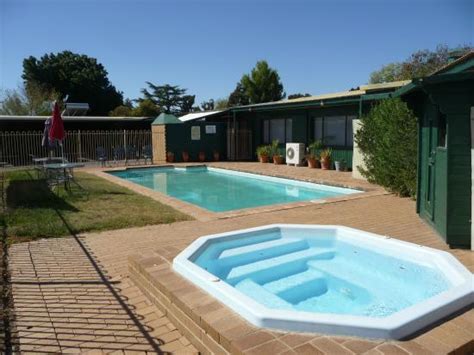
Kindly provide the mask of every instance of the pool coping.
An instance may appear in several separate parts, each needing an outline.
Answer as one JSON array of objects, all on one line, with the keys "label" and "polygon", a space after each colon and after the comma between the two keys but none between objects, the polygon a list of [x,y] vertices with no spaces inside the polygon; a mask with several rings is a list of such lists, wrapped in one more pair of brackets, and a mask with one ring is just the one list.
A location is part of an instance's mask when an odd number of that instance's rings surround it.
[{"label": "pool coping", "polygon": [[[317,181],[309,179],[302,179],[295,177],[291,177],[280,175],[257,173],[252,171],[236,169],[231,169],[217,165],[211,164],[200,164],[193,163],[189,164],[165,164],[141,166],[108,168],[89,170],[84,170],[90,173],[105,179],[116,184],[170,206],[200,221],[208,221],[218,219],[223,219],[284,210],[318,205],[322,205],[347,201],[357,199],[388,194],[385,190],[376,187],[372,188],[363,188],[359,186],[350,186],[339,184],[332,184],[327,181]],[[355,189],[361,192],[318,200],[302,201],[241,209],[221,212],[214,212],[206,209],[194,204],[183,201],[160,192],[126,180],[108,173],[114,171],[123,171],[147,168],[167,168],[175,168],[209,167],[249,174],[293,180],[300,182],[318,184],[341,188]]]},{"label": "pool coping", "polygon": [[[181,250],[172,246],[158,248],[154,251],[128,256],[128,263],[131,281],[139,288],[150,301],[158,307],[201,353],[208,354],[213,353],[252,354],[275,353],[293,353],[301,351],[315,351],[314,346],[328,350],[328,353],[362,353],[379,347],[389,350],[405,351],[410,354],[418,350],[426,353],[424,332],[404,341],[373,339],[345,336],[331,336],[315,333],[297,333],[258,328],[250,323],[202,289],[189,281],[173,270],[172,261]],[[450,353],[464,354],[474,350],[474,340],[468,340],[466,334],[462,337],[457,337],[450,347]],[[444,323],[433,326],[437,333],[452,332],[453,322],[449,319]],[[428,348],[436,348],[436,343]],[[423,340],[417,341],[418,337]]]},{"label": "pool coping", "polygon": [[[188,280],[205,290],[251,323],[258,327],[290,331],[321,332],[345,336],[356,336],[385,339],[402,339],[468,306],[474,294],[472,289],[473,275],[455,258],[449,253],[443,251],[340,225],[276,224],[262,226],[203,236],[195,240],[173,259],[173,269]],[[256,301],[197,265],[192,260],[198,252],[214,239],[237,238],[241,235],[275,229],[286,230],[333,230],[337,238],[357,245],[361,244],[389,255],[402,249],[404,253],[398,256],[403,260],[432,260],[450,281],[456,281],[456,285],[434,296],[382,318],[341,314],[327,314],[275,309],[271,309]]]}]

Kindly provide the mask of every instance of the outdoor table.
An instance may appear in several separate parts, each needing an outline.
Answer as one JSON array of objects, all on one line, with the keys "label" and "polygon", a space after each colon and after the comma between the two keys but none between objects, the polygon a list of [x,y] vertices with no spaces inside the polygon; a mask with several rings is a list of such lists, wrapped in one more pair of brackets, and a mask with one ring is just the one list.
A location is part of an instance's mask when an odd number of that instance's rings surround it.
[{"label": "outdoor table", "polygon": [[[58,185],[59,183],[64,182],[65,190],[69,190],[71,181],[75,183],[78,186],[77,182],[75,182],[74,178],[73,169],[83,167],[86,165],[83,163],[53,163],[51,164],[44,164],[43,167],[47,173],[47,176],[50,184],[54,185]],[[48,172],[51,172],[53,179],[50,179]]]}]

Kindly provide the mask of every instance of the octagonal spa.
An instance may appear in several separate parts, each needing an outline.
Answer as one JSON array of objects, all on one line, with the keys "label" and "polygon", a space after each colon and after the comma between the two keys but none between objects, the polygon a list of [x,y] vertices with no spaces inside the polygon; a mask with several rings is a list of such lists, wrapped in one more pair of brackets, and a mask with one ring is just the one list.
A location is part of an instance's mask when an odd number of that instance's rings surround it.
[{"label": "octagonal spa", "polygon": [[389,339],[402,339],[459,310],[469,306],[473,296],[473,275],[449,253],[342,226],[300,225],[270,225],[262,227],[200,237],[174,259],[173,268],[180,274],[206,291],[256,326],[289,331],[312,332]]}]

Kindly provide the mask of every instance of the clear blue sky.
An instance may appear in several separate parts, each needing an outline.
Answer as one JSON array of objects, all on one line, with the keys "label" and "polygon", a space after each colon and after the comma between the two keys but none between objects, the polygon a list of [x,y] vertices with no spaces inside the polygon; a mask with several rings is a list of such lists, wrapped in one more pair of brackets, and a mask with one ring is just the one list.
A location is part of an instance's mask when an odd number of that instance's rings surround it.
[{"label": "clear blue sky", "polygon": [[440,43],[451,45],[474,44],[474,0],[354,0],[308,1],[298,0],[275,1],[265,0],[199,0],[192,1],[126,0],[0,0],[0,88],[14,88],[21,84],[22,59],[31,55],[39,57],[48,52],[69,50],[98,58],[108,71],[111,82],[129,98],[137,98],[146,81],[181,85],[197,96],[198,103],[206,99],[225,97],[233,90],[243,73],[249,72],[258,59],[265,59],[278,70],[287,93],[306,92],[313,94],[344,90],[367,82],[370,72],[386,63],[403,60],[417,49],[433,49]]}]

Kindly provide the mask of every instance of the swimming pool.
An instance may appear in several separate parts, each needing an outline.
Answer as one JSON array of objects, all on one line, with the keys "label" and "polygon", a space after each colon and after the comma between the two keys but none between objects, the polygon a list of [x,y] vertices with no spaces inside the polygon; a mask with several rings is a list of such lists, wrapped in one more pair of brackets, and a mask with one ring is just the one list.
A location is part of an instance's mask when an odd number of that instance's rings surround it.
[{"label": "swimming pool", "polygon": [[214,296],[255,325],[277,329],[400,339],[468,305],[473,297],[472,274],[449,253],[341,226],[293,225],[272,225],[252,229],[237,231],[199,238],[174,259],[173,267],[178,272]]},{"label": "swimming pool", "polygon": [[296,202],[300,201],[317,200],[361,192],[357,190],[291,180],[209,167],[192,167],[186,168],[164,167],[156,168],[129,169],[122,171],[112,171],[108,173],[135,183],[214,212],[221,212],[263,206]]}]

